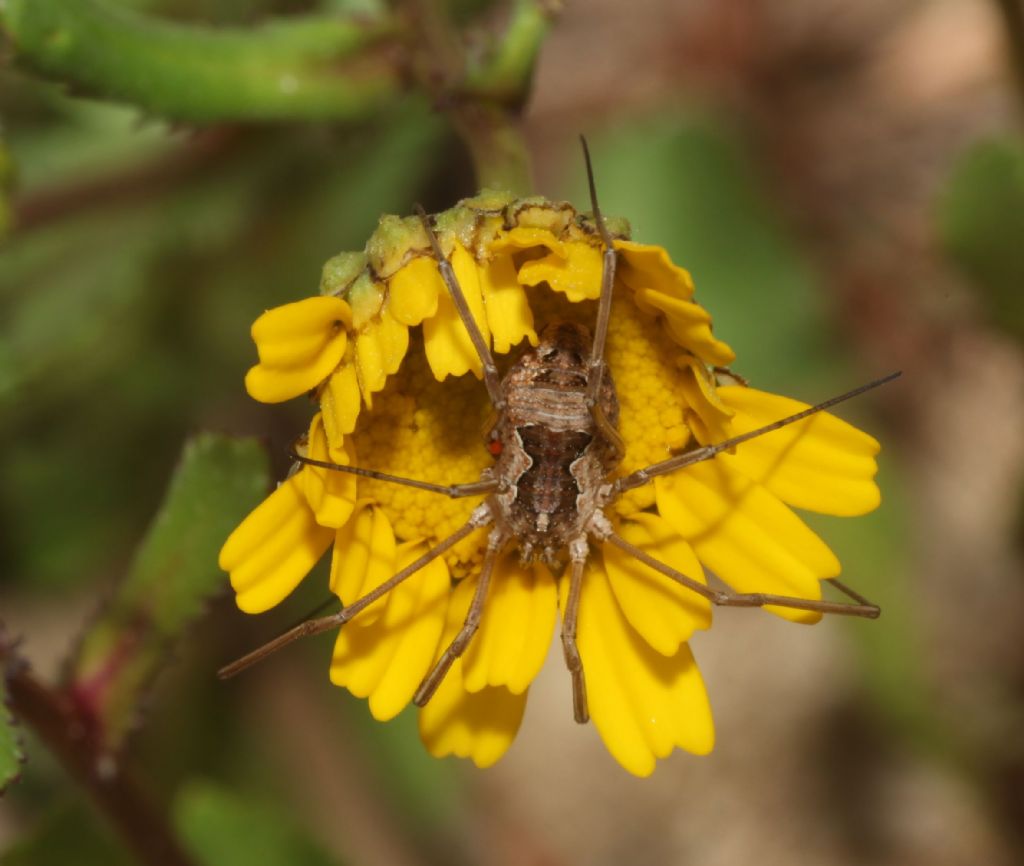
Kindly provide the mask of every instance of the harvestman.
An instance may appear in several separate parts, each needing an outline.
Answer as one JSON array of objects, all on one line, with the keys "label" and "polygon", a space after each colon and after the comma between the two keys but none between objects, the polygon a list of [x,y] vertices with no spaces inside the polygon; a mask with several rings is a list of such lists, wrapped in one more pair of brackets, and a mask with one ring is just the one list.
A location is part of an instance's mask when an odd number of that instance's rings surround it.
[{"label": "harvestman", "polygon": [[291,455],[301,463],[418,488],[453,498],[487,495],[463,526],[378,587],[334,614],[307,620],[219,671],[220,678],[231,677],[295,640],[339,627],[480,527],[491,527],[479,578],[464,624],[417,690],[413,701],[421,707],[430,700],[453,663],[464,653],[479,626],[497,556],[509,545],[516,545],[524,562],[539,558],[556,565],[567,551],[570,584],[560,632],[565,659],[572,678],[574,717],[580,724],[588,720],[584,672],[576,641],[581,585],[591,540],[612,545],[718,606],[741,607],[777,606],[810,611],[876,618],[881,609],[835,579],[828,581],[853,601],[812,600],[762,593],[736,593],[712,589],[661,562],[615,533],[604,510],[624,492],[649,483],[652,479],[710,459],[745,442],[801,420],[895,379],[900,373],[893,373],[755,430],[663,460],[611,481],[609,477],[623,456],[623,444],[617,430],[618,402],[604,355],[618,254],[599,210],[589,150],[582,141],[594,220],[604,248],[601,287],[593,338],[585,327],[560,321],[542,330],[537,348],[527,349],[502,378],[425,211],[417,208],[445,284],[482,365],[484,381],[496,419],[488,434],[488,447],[497,460],[474,482],[447,486]]}]

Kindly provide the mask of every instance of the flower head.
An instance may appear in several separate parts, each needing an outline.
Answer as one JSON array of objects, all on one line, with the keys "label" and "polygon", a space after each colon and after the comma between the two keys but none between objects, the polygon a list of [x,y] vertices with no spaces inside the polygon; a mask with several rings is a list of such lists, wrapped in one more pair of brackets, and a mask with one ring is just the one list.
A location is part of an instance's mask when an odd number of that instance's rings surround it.
[{"label": "flower head", "polygon": [[[874,438],[821,411],[717,456],[625,490],[604,511],[620,545],[593,539],[581,581],[577,635],[591,717],[611,753],[628,771],[644,776],[675,747],[702,754],[713,748],[709,702],[688,641],[711,623],[711,604],[691,587],[704,585],[706,568],[736,591],[817,600],[822,580],[839,574],[839,561],[791,508],[841,515],[863,514],[878,505]],[[320,295],[268,311],[252,327],[260,360],[245,379],[251,396],[270,403],[311,391],[320,405],[299,451],[301,457],[447,486],[484,477],[496,458],[483,435],[492,411],[480,379],[484,368],[441,275],[424,224],[417,218],[384,217],[362,253],[343,253],[325,265]],[[520,725],[529,685],[541,667],[569,590],[568,568],[521,559],[514,538],[488,559],[488,528],[480,526],[364,608],[339,630],[330,672],[332,681],[367,699],[375,718],[390,719],[405,707],[461,628],[485,571],[490,585],[477,631],[419,714],[422,739],[434,755],[457,754],[486,767],[505,753]],[[735,354],[712,333],[710,315],[695,301],[693,282],[660,248],[631,242],[626,224],[609,221],[618,261],[605,358],[617,391],[623,456],[611,479],[763,426],[807,408],[803,403],[752,389],[722,371]],[[466,524],[485,495],[459,498],[306,463],[237,527],[220,552],[241,609],[255,614],[280,602],[333,544],[329,587],[347,607],[409,567]],[[593,221],[565,203],[486,192],[434,217],[436,235],[484,341],[506,369],[552,320],[591,324],[601,284],[603,245]],[[772,613],[799,622],[815,622],[817,611],[770,605]],[[636,558],[629,546],[671,567],[690,587]]]}]

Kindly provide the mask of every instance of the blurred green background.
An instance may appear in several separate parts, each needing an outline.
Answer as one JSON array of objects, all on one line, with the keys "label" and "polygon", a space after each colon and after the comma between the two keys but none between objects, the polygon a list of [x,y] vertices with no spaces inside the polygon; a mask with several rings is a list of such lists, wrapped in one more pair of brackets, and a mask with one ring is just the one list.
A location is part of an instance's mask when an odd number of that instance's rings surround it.
[{"label": "blurred green background", "polygon": [[[381,213],[444,209],[476,189],[471,157],[449,123],[423,96],[374,92],[344,117],[270,115],[227,122],[166,122],[154,111],[86,97],[32,73],[7,30],[7,65],[0,65],[0,507],[0,617],[41,681],[70,676],[60,665],[73,646],[72,679],[129,633],[146,645],[124,701],[158,673],[141,718],[116,705],[115,747],[199,864],[740,863],[1014,864],[1024,859],[1024,597],[1021,543],[1024,538],[1024,159],[1016,34],[1023,14],[1015,2],[768,0],[596,0],[567,4],[543,44],[523,121],[538,192],[587,206],[577,134],[590,137],[604,212],[629,218],[636,239],[663,245],[694,274],[700,298],[752,384],[813,402],[899,367],[905,378],[841,412],[882,440],[882,509],[865,519],[812,521],[841,557],[847,581],[884,607],[877,623],[827,620],[811,630],[746,611],[727,611],[693,642],[715,709],[719,744],[708,759],[676,753],[647,781],[627,777],[604,751],[594,731],[572,724],[565,673],[553,663],[533,688],[522,732],[507,756],[489,772],[423,753],[411,712],[384,726],[325,677],[331,639],[318,638],[225,685],[215,668],[286,627],[322,600],[314,579],[274,613],[250,619],[235,611],[222,576],[198,560],[286,470],[285,449],[310,416],[302,401],[269,408],[247,398],[241,380],[255,356],[247,328],[263,309],[314,293],[323,261],[341,250],[361,248]],[[0,864],[107,864],[136,862],[37,738],[21,729],[28,765],[0,804]],[[302,0],[107,0],[167,20],[245,27],[274,16],[377,15],[384,4]],[[504,4],[456,3],[471,48]],[[171,563],[194,582],[185,587],[152,577]]]}]

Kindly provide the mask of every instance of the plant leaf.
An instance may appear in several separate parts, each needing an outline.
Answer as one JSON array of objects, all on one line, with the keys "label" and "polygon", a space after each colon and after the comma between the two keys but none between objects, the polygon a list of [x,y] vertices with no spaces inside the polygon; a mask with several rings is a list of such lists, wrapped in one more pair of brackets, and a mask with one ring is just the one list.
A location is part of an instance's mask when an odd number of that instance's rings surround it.
[{"label": "plant leaf", "polygon": [[320,119],[359,118],[373,113],[401,94],[401,75],[386,50],[396,35],[397,22],[389,17],[323,15],[281,17],[251,28],[216,28],[172,22],[87,0],[9,0],[0,6],[0,21],[19,63],[44,76],[66,82],[81,92],[134,104],[162,117],[190,121]]},{"label": "plant leaf", "polygon": [[80,713],[91,722],[100,746],[114,752],[135,723],[141,694],[165,662],[171,644],[201,612],[208,598],[222,591],[227,584],[216,563],[217,552],[230,530],[265,493],[268,486],[268,466],[262,447],[254,440],[203,434],[188,443],[164,501],[129,571],[98,618],[89,626],[68,666],[66,686]]},{"label": "plant leaf", "polygon": [[336,862],[309,839],[280,811],[266,804],[256,803],[229,793],[210,783],[193,782],[185,787],[178,796],[175,808],[175,822],[183,842],[199,863],[209,866],[248,866],[258,863],[262,866],[336,866]]}]

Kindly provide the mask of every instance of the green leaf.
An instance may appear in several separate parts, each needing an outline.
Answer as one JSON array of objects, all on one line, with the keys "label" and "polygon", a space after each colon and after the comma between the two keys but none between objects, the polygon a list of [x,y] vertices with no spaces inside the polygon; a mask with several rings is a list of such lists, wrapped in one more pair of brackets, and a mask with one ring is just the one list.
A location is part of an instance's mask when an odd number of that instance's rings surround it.
[{"label": "green leaf", "polygon": [[394,35],[395,25],[391,19],[335,15],[283,18],[256,28],[214,28],[165,22],[92,0],[7,0],[0,8],[0,23],[13,44],[16,60],[48,77],[68,82],[79,90],[115,100],[127,101],[166,118],[194,121],[348,118],[372,114],[401,91],[400,73],[383,44]]},{"label": "green leaf", "polygon": [[1020,339],[1024,339],[1024,223],[1024,147],[1017,140],[1005,139],[979,142],[963,155],[954,169],[939,208],[940,235],[949,254],[981,291],[993,321]]},{"label": "green leaf", "polygon": [[7,687],[5,671],[0,670],[0,793],[18,779],[24,759],[19,736],[16,724],[7,707]]},{"label": "green leaf", "polygon": [[225,577],[217,566],[217,552],[230,532],[267,491],[268,469],[264,451],[256,441],[205,434],[189,441],[164,502],[127,575],[103,611],[87,630],[69,667],[68,687],[82,712],[94,719],[97,734],[108,749],[116,750],[135,722],[141,693],[164,664],[171,644],[201,612],[208,598],[225,590]]},{"label": "green leaf", "polygon": [[112,834],[83,803],[60,805],[46,815],[30,834],[18,840],[0,856],[0,866],[107,866],[136,866],[136,862],[118,842]]},{"label": "green leaf", "polygon": [[175,822],[183,842],[199,862],[208,866],[298,866],[336,866],[336,862],[301,832],[289,818],[270,805],[254,802],[227,792],[211,783],[191,783],[180,792],[175,807]]}]

